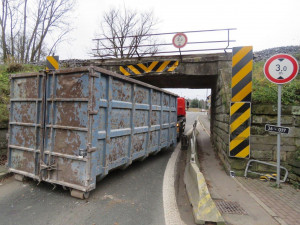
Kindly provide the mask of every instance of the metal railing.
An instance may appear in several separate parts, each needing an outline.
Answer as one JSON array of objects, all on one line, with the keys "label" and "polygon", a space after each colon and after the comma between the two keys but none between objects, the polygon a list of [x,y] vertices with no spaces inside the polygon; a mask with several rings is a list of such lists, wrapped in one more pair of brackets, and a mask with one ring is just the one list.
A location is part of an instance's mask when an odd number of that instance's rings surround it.
[{"label": "metal railing", "polygon": [[[94,42],[96,42],[96,48],[92,49],[94,57],[109,58],[124,58],[141,57],[166,54],[173,54],[177,53],[182,54],[189,54],[193,53],[217,51],[222,51],[227,52],[233,48],[229,45],[236,40],[230,40],[230,31],[236,30],[236,28],[228,28],[224,29],[199,30],[195,31],[184,31],[179,33],[192,34],[191,39],[195,41],[188,41],[184,49],[176,49],[171,41],[174,35],[180,32],[159,33],[149,34],[143,35],[143,37],[160,37],[159,42],[152,44],[140,44],[135,46],[128,43],[135,43],[134,39],[140,38],[140,36],[133,35],[127,36],[118,36],[93,39]],[[208,36],[209,40],[201,40],[206,36]],[[215,39],[215,37],[222,37],[222,39]],[[163,41],[167,38],[170,41],[165,42]],[[122,46],[117,44],[121,41]],[[149,48],[153,48],[153,51],[150,51]],[[163,49],[163,47],[167,47],[167,49]],[[146,53],[144,49],[148,49]],[[101,43],[107,43],[104,45]],[[190,40],[190,37],[187,38]]]},{"label": "metal railing", "polygon": [[[250,173],[251,173],[263,176],[263,175],[267,175],[266,174],[253,171],[252,171],[248,168],[251,167],[251,163],[255,163],[262,164],[273,167],[275,167],[276,169],[277,165],[275,164],[270,163],[257,160],[252,160],[254,159],[250,160],[249,160],[246,167],[244,174],[244,177],[247,177],[247,174]],[[285,170],[285,174],[283,179],[279,181],[281,182],[285,182],[288,176],[288,171],[285,167],[281,166],[280,165],[280,169],[281,169]]]}]

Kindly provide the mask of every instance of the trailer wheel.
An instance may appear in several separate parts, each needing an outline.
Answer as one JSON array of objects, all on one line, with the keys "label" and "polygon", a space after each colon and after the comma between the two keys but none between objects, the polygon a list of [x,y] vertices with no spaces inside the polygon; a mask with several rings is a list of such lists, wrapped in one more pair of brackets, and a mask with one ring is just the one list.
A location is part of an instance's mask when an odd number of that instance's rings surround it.
[{"label": "trailer wheel", "polygon": [[79,190],[73,189],[70,191],[71,196],[77,198],[81,199],[85,199],[89,198],[89,192],[84,192]]}]

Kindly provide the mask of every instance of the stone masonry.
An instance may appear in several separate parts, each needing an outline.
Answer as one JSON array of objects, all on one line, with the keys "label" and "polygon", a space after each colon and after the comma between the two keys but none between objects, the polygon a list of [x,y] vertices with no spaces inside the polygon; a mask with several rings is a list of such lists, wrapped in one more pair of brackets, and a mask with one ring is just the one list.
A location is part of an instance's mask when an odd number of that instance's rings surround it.
[{"label": "stone masonry", "polygon": [[[237,176],[243,176],[248,160],[246,159],[233,158],[229,157],[229,124],[230,118],[231,80],[231,75],[232,71],[231,66],[231,62],[227,61],[220,61],[218,66],[219,70],[219,75],[215,86],[212,90],[211,124],[211,137],[213,145],[223,164],[226,171],[234,171]],[[251,105],[251,126],[250,149],[250,158],[272,163],[276,164],[277,138],[276,134],[265,131],[265,123],[276,125],[277,123],[277,106],[269,105]],[[282,126],[290,127],[290,132],[288,135],[282,134],[281,143],[281,165],[287,168],[289,172],[289,180],[293,183],[300,184],[300,162],[298,161],[300,149],[300,106],[282,106]],[[275,172],[273,166],[272,168],[257,164],[250,170],[262,172]]]},{"label": "stone masonry", "polygon": [[[277,146],[277,134],[273,132],[269,132],[265,131],[265,124],[277,125],[277,106],[271,105],[252,105],[252,112],[251,143],[251,158],[268,162],[276,162]],[[300,182],[300,161],[296,160],[300,151],[300,106],[283,106],[282,108],[281,125],[290,128],[289,134],[281,134],[281,165],[287,168],[289,172],[289,178],[291,182],[296,184]],[[274,172],[274,170],[266,166],[257,164],[250,170],[255,170],[265,172]]]}]

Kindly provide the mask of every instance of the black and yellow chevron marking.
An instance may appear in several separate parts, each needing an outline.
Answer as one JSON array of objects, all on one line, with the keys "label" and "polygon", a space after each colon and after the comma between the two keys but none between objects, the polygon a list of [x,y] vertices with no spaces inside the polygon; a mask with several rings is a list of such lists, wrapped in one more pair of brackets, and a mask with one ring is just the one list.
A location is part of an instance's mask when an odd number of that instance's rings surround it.
[{"label": "black and yellow chevron marking", "polygon": [[232,86],[231,84],[232,92],[232,102],[251,102],[252,82],[252,78],[253,56],[253,50],[252,46],[248,46],[244,47],[237,47],[233,48],[232,67]]},{"label": "black and yellow chevron marking", "polygon": [[46,61],[46,70],[58,70],[59,68],[59,56],[47,56]]},{"label": "black and yellow chevron marking", "polygon": [[154,61],[152,62],[146,63],[142,63],[134,65],[120,66],[120,71],[122,74],[127,76],[132,75],[138,75],[146,73],[155,72],[171,72],[175,70],[178,66],[179,62],[177,61]]},{"label": "black and yellow chevron marking", "polygon": [[231,157],[244,158],[249,158],[250,156],[250,127],[251,103],[245,102],[234,102],[236,103],[231,103],[230,114],[230,137],[229,154]]}]

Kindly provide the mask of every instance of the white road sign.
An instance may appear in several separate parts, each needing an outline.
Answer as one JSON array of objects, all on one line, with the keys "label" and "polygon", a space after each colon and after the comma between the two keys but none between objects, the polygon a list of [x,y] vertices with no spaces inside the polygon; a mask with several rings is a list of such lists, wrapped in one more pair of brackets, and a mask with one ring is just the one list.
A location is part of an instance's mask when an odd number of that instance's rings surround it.
[{"label": "white road sign", "polygon": [[174,46],[177,48],[183,48],[187,43],[187,36],[183,33],[178,33],[176,34],[175,34],[172,41]]},{"label": "white road sign", "polygon": [[287,83],[294,79],[296,76],[298,72],[299,68],[298,63],[295,58],[289,55],[283,54],[279,54],[273,56],[266,61],[264,68],[264,72],[267,79],[274,83],[278,84],[282,84]]}]

